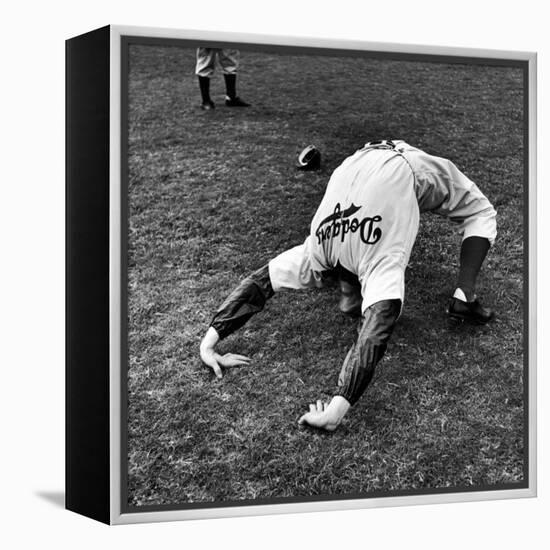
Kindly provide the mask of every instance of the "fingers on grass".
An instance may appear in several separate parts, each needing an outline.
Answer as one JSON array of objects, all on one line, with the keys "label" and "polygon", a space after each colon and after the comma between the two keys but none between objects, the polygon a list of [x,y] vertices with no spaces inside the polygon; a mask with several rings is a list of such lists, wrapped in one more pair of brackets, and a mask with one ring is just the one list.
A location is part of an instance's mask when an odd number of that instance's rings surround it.
[{"label": "fingers on grass", "polygon": [[310,412],[316,412],[317,408],[316,410],[316,405],[314,404],[310,404],[309,407]]},{"label": "fingers on grass", "polygon": [[245,356],[240,355],[236,354],[229,353],[222,356],[219,360],[219,362],[222,366],[229,367],[245,366],[250,365],[251,359]]},{"label": "fingers on grass", "polygon": [[318,412],[322,412],[323,410],[323,404],[321,400],[317,400],[316,405],[316,409]]},{"label": "fingers on grass", "polygon": [[233,359],[240,361],[244,364],[245,363],[249,363],[251,360],[252,359],[248,357],[243,355],[237,354],[230,354]]},{"label": "fingers on grass", "polygon": [[220,379],[223,377],[222,371],[219,365],[218,364],[214,364],[212,367],[217,378]]},{"label": "fingers on grass", "polygon": [[250,363],[250,359],[246,358],[242,358],[238,356],[234,356],[232,359],[232,365],[236,366],[249,365]]}]

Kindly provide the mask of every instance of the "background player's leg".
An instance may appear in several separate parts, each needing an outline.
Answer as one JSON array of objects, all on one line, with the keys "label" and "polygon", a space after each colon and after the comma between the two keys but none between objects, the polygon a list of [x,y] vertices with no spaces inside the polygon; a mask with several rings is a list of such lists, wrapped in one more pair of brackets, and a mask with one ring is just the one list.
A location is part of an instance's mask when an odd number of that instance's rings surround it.
[{"label": "background player's leg", "polygon": [[216,49],[199,47],[196,53],[196,65],[195,72],[198,78],[201,97],[201,108],[204,110],[209,110],[213,109],[215,105],[210,96],[210,78],[214,71],[215,53]]},{"label": "background player's leg", "polygon": [[223,71],[226,90],[226,95],[225,102],[227,106],[234,107],[246,107],[250,105],[238,97],[236,89],[237,74],[237,70],[239,62],[239,51],[234,49],[223,49],[219,51],[218,58]]},{"label": "background player's leg", "polygon": [[236,74],[228,74],[224,73],[224,78],[226,89],[226,94],[229,99],[234,99],[236,96]]},{"label": "background player's leg", "polygon": [[225,102],[227,106],[234,107],[247,107],[251,105],[244,101],[237,96],[236,89],[236,74],[224,74],[226,89],[226,97]]},{"label": "background player's leg", "polygon": [[205,77],[199,76],[198,78],[199,82],[199,86],[201,94],[201,107],[204,110],[209,110],[214,108],[214,104],[210,96],[210,77]]}]

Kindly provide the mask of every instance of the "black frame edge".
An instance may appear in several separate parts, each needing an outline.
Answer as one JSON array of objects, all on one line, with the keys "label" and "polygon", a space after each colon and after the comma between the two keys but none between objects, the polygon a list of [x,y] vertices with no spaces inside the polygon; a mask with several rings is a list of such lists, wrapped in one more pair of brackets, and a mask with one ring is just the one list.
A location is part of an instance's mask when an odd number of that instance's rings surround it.
[{"label": "black frame edge", "polygon": [[111,27],[107,26],[66,41],[66,229],[66,348],[65,371],[66,376],[65,399],[66,412],[65,425],[66,495],[65,505],[67,509],[105,523],[110,524],[109,365],[109,198],[110,41]]}]

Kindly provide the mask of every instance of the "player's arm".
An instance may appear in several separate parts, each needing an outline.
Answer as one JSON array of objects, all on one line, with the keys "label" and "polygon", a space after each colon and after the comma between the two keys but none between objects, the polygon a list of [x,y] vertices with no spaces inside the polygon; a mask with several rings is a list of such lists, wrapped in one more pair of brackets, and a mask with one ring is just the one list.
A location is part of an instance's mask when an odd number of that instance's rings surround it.
[{"label": "player's arm", "polygon": [[372,305],[365,311],[364,320],[357,339],[347,354],[339,379],[339,387],[336,394],[329,403],[323,403],[319,401],[315,404],[310,405],[310,411],[300,418],[299,423],[309,425],[331,431],[335,430],[341,422],[350,407],[354,405],[365,391],[373,377],[377,363],[381,360],[386,350],[388,342],[400,313],[402,300],[396,299],[380,301]]},{"label": "player's arm", "polygon": [[209,328],[200,345],[200,355],[203,362],[213,369],[218,378],[222,377],[221,367],[228,367],[248,364],[249,358],[235,354],[228,354],[221,356],[215,352],[215,347],[220,340],[228,336],[244,325],[254,314],[260,312],[264,307],[267,300],[274,294],[269,275],[268,265],[266,265],[244,279],[222,304],[214,316]]},{"label": "player's arm", "polygon": [[267,300],[273,296],[274,292],[270,280],[268,264],[267,264],[244,279],[227,298],[216,312],[212,320],[211,325],[216,331],[221,339],[223,339],[242,327],[253,315],[261,311],[264,307]]}]

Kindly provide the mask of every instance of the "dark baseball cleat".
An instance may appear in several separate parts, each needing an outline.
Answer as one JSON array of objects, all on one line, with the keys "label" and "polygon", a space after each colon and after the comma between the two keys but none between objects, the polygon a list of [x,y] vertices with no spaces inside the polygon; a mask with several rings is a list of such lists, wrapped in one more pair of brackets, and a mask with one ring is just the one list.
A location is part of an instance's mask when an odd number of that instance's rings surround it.
[{"label": "dark baseball cleat", "polygon": [[231,107],[248,107],[251,105],[238,97],[232,98],[228,98],[230,97],[226,96],[225,103],[226,106]]},{"label": "dark baseball cleat", "polygon": [[358,317],[362,315],[362,302],[361,298],[357,299],[355,297],[351,297],[341,296],[339,303],[339,310],[343,313],[354,317]]},{"label": "dark baseball cleat", "polygon": [[345,314],[356,317],[361,316],[362,312],[362,297],[360,287],[340,278],[339,282],[340,292],[340,298],[338,306],[340,311]]},{"label": "dark baseball cleat", "polygon": [[201,109],[207,111],[212,110],[215,108],[215,104],[211,101],[206,101],[208,102],[203,102],[201,105]]},{"label": "dark baseball cleat", "polygon": [[450,299],[447,311],[449,322],[452,326],[456,326],[465,322],[472,324],[479,325],[486,324],[494,318],[494,311],[491,310],[482,306],[477,299],[471,302],[466,302],[454,297]]}]

